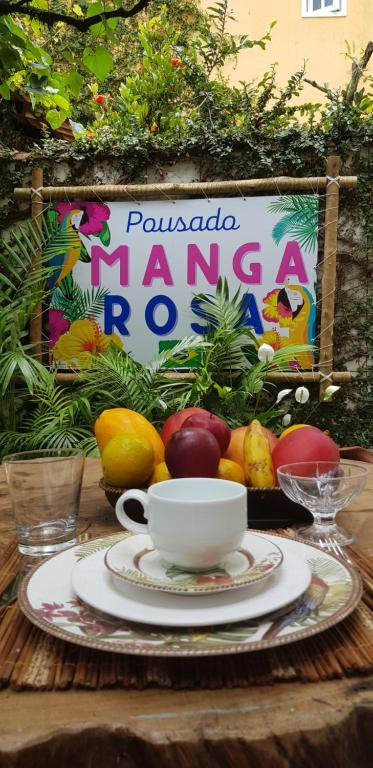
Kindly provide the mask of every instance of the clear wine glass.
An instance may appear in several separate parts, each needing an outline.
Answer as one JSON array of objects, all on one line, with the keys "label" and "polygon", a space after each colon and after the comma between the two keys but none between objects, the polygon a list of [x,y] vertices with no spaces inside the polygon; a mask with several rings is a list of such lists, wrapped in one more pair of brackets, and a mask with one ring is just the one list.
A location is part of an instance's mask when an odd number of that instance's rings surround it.
[{"label": "clear wine glass", "polygon": [[277,471],[280,487],[289,498],[305,507],[313,514],[314,521],[312,525],[298,530],[296,535],[312,543],[322,545],[329,545],[333,543],[344,546],[354,542],[354,534],[337,526],[335,519],[338,512],[352,501],[364,488],[367,476],[367,469],[353,462],[338,462],[323,461],[319,462],[301,462],[282,465]]}]

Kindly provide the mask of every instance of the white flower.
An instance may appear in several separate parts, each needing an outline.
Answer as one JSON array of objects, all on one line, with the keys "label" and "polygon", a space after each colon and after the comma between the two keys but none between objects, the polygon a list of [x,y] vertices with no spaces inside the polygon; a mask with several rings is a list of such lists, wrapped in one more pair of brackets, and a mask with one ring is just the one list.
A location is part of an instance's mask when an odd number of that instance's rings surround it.
[{"label": "white flower", "polygon": [[291,422],[291,420],[292,418],[290,413],[288,413],[284,415],[282,421],[283,426],[288,427]]},{"label": "white flower", "polygon": [[258,359],[262,362],[270,362],[273,360],[275,352],[272,346],[268,344],[264,343],[259,347],[258,352]]},{"label": "white flower", "polygon": [[331,385],[329,385],[326,389],[324,393],[323,401],[327,401],[331,399],[332,397],[340,388],[339,386]]},{"label": "white flower", "polygon": [[284,389],[280,391],[277,396],[276,403],[277,404],[279,403],[292,392],[292,389]]},{"label": "white flower", "polygon": [[295,399],[298,403],[303,404],[305,404],[309,399],[310,395],[309,391],[306,387],[302,386],[296,389],[295,394]]}]

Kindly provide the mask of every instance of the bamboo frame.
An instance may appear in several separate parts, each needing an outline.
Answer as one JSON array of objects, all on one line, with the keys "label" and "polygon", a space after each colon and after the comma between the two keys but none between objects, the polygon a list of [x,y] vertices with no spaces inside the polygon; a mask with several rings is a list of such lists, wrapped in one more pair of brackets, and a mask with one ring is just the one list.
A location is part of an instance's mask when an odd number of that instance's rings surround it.
[{"label": "bamboo frame", "polygon": [[[324,393],[326,388],[331,382],[348,383],[351,379],[351,372],[333,372],[333,334],[338,220],[339,188],[351,189],[357,186],[357,176],[339,176],[340,158],[334,155],[327,158],[326,177],[276,177],[265,179],[246,179],[234,181],[221,181],[213,182],[116,185],[61,187],[43,187],[43,170],[37,167],[32,172],[32,188],[14,188],[14,195],[17,200],[31,199],[31,213],[33,218],[39,215],[43,209],[44,201],[67,199],[94,200],[128,200],[179,197],[210,196],[226,194],[241,196],[252,192],[308,190],[315,192],[321,189],[326,189],[325,228],[321,305],[320,350],[319,365],[321,371],[275,372],[269,373],[267,379],[275,383],[283,383],[288,382],[301,383],[313,382],[320,383],[320,398]],[[37,307],[30,322],[30,336],[34,346],[34,354],[41,360],[41,344],[42,324],[41,307]],[[79,373],[62,372],[56,375],[59,382],[69,383],[79,379]],[[168,372],[164,376],[175,378],[180,377],[192,380],[196,374],[183,372]]]},{"label": "bamboo frame", "polygon": [[[265,179],[255,179],[230,181],[180,183],[168,183],[141,185],[136,184],[128,185],[113,185],[91,186],[45,187],[38,190],[43,200],[48,201],[65,199],[96,200],[118,200],[147,199],[153,197],[185,196],[192,197],[202,194],[206,196],[220,195],[229,193],[236,197],[244,193],[267,191],[282,191],[305,190],[316,191],[320,189],[328,189],[329,181],[325,175],[324,177],[276,177]],[[354,188],[357,184],[357,176],[343,176],[338,179],[339,188]],[[33,193],[32,188],[14,188],[14,197],[18,200],[28,200]]]},{"label": "bamboo frame", "polygon": [[[325,216],[325,234],[321,293],[322,300],[321,309],[319,369],[322,375],[320,386],[320,398],[322,398],[327,387],[332,382],[334,319],[336,271],[339,203],[339,188],[338,183],[330,182],[326,189]],[[338,178],[340,167],[340,157],[332,155],[327,158],[327,178],[334,179]]]},{"label": "bamboo frame", "polygon": [[[284,371],[274,371],[267,375],[266,380],[276,384],[289,383],[299,384],[308,383],[319,383],[323,377],[319,372],[303,371],[292,371],[288,372]],[[179,378],[183,380],[193,381],[196,377],[196,373],[184,372],[170,371],[163,374],[164,378],[175,379]],[[56,374],[57,380],[61,383],[72,383],[76,381],[80,378],[80,374],[72,372],[63,372]],[[351,373],[348,371],[332,372],[333,382],[338,384],[349,383],[351,379]]]},{"label": "bamboo frame", "polygon": [[[42,306],[40,302],[34,309],[30,322],[30,340],[32,343],[33,355],[40,361],[42,361]],[[43,184],[43,168],[34,168],[32,171],[32,190],[30,194],[31,198],[31,215],[33,219],[38,217],[42,213],[44,205],[42,197],[39,191]],[[40,267],[40,257],[35,259],[34,268]]]}]

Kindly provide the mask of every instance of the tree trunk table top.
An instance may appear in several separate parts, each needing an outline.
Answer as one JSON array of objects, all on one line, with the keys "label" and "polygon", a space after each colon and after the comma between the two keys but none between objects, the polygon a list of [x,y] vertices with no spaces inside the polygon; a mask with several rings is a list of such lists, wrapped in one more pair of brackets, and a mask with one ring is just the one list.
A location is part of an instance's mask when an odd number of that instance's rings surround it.
[{"label": "tree trunk table top", "polygon": [[[238,768],[252,766],[319,768],[330,763],[339,768],[370,768],[373,742],[373,678],[355,677],[317,683],[277,683],[272,686],[213,690],[113,690],[42,692],[17,692],[7,689],[0,692],[0,768],[38,768],[43,765],[57,768],[71,764],[72,768],[84,768],[93,764],[107,768],[195,767]],[[119,530],[115,515],[98,485],[101,469],[99,460],[87,459],[81,500],[80,531],[99,535]],[[355,514],[341,513],[341,520],[348,515],[348,527],[357,533],[357,545],[368,554],[373,555],[373,515],[372,510],[373,468],[371,464],[367,487],[350,509]],[[0,467],[0,550],[15,535],[15,529],[3,472]],[[291,644],[287,648],[291,660]]]}]

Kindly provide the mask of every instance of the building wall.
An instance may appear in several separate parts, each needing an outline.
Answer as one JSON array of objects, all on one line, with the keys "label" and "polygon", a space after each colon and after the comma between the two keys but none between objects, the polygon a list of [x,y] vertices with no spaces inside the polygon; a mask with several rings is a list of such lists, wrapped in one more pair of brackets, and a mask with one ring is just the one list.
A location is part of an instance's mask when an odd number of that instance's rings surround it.
[{"label": "building wall", "polygon": [[[357,56],[373,35],[373,0],[347,0],[347,13],[345,17],[340,16],[311,18],[303,18],[301,14],[301,0],[230,0],[229,6],[235,15],[236,22],[228,25],[233,34],[246,34],[252,39],[259,39],[273,20],[277,21],[276,27],[272,30],[272,42],[267,44],[267,48],[264,52],[258,47],[241,52],[237,66],[229,65],[225,71],[233,85],[241,80],[250,81],[261,76],[273,62],[277,62],[278,81],[282,86],[291,74],[300,69],[304,59],[308,59],[306,76],[322,84],[328,82],[333,89],[348,82],[352,63],[344,57],[346,39],[352,47],[353,43]],[[323,93],[306,84],[300,101],[323,101]],[[200,0],[204,8],[212,4],[211,0]],[[369,70],[373,72],[372,61]]]}]

